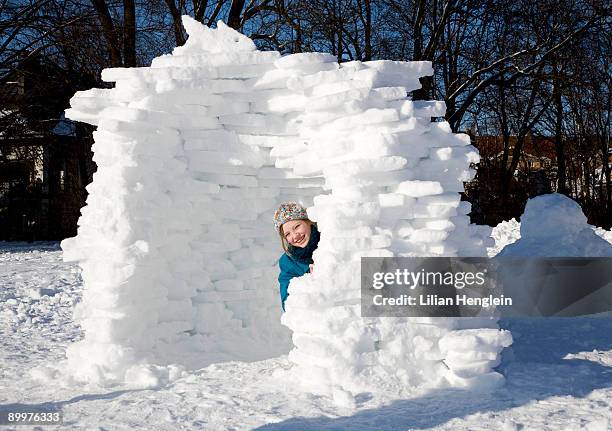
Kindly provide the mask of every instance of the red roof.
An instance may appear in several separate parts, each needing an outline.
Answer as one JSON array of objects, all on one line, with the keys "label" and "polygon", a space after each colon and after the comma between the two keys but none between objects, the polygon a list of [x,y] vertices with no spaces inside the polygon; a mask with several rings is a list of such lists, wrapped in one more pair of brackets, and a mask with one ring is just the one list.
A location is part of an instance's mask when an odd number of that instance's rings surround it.
[{"label": "red roof", "polygon": [[[545,157],[551,160],[555,160],[555,149],[554,138],[550,137],[534,136],[526,136],[522,148],[522,154],[529,154],[536,157]],[[482,157],[492,157],[500,153],[504,150],[504,141],[502,136],[477,136],[473,138],[473,145],[478,148]],[[517,143],[517,136],[511,136],[508,141],[511,151]]]}]

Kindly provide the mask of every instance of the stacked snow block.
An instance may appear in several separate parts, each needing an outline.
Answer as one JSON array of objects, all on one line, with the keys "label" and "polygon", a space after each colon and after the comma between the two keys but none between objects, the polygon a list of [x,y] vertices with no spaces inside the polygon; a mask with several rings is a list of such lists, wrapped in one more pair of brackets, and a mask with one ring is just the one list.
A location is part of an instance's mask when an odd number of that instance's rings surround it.
[{"label": "stacked snow block", "polygon": [[[279,323],[278,258],[282,253],[279,238],[272,226],[272,213],[281,202],[301,200],[321,232],[314,273],[293,279],[282,323],[293,331],[292,376],[300,384],[314,392],[333,396],[337,403],[351,404],[359,392],[395,391],[399,394],[417,386],[480,386],[500,379],[491,369],[510,337],[497,329],[494,319],[413,319],[360,317],[360,258],[367,256],[485,256],[486,238],[469,225],[468,206],[459,201],[463,182],[473,177],[471,166],[479,157],[466,136],[452,134],[446,122],[431,123],[431,118],[444,116],[444,103],[408,100],[407,93],[420,87],[419,78],[433,73],[430,62],[371,61],[338,64],[335,57],[322,53],[304,53],[281,57],[279,53],[257,51],[252,41],[219,22],[215,30],[183,17],[189,40],[170,55],[158,56],[148,68],[105,69],[103,79],[116,84],[113,89],[94,89],[76,94],[66,116],[96,125],[94,152],[98,167],[76,237],[62,242],[65,259],[80,262],[85,284],[84,299],[75,312],[85,331],[85,338],[67,349],[68,367],[78,379],[108,383],[144,379],[147,364],[169,365],[175,363],[190,368],[227,360],[256,360],[288,352],[291,347],[289,331]],[[489,353],[485,361],[476,353],[469,366],[459,360],[467,352],[459,341],[479,333],[478,348]]]},{"label": "stacked snow block", "polygon": [[[291,78],[287,84],[305,103],[305,112],[300,117],[300,134],[308,146],[293,162],[295,175],[323,175],[329,195],[316,196],[308,214],[322,232],[320,244],[314,255],[315,272],[291,282],[282,322],[292,329],[295,348],[289,354],[298,380],[311,391],[333,396],[337,402],[350,404],[357,393],[389,386],[390,379],[398,383],[395,390],[418,386],[482,386],[484,381],[499,382],[501,375],[491,372],[496,360],[481,364],[478,382],[453,362],[445,363],[459,344],[443,349],[439,343],[451,334],[474,326],[487,329],[489,349],[497,355],[508,342],[508,334],[498,331],[494,320],[485,316],[478,319],[361,319],[360,314],[360,257],[486,255],[487,240],[469,226],[469,206],[459,201],[464,182],[473,178],[474,172],[470,165],[479,161],[478,153],[466,135],[454,135],[446,122],[431,123],[431,118],[444,116],[444,104],[439,102],[414,102],[407,99],[407,93],[420,87],[419,78],[434,73],[429,62],[372,61],[347,63],[308,76]],[[276,63],[313,65],[319,62],[336,62],[330,57],[302,54],[284,57]]]},{"label": "stacked snow block", "polygon": [[272,213],[282,200],[299,199],[310,205],[313,196],[321,193],[322,178],[296,178],[282,162],[303,146],[291,121],[292,110],[277,101],[289,95],[282,78],[262,80],[267,71],[274,71],[279,52],[257,52],[252,41],[221,24],[213,31],[188,18],[184,19],[190,40],[171,54],[154,59],[150,68],[104,69],[103,80],[116,83],[112,90],[97,89],[76,93],[66,116],[98,126],[93,150],[98,169],[88,189],[87,207],[83,208],[77,237],[62,242],[65,259],[81,263],[85,285],[84,298],[75,315],[85,330],[85,339],[68,348],[69,365],[79,379],[105,382],[122,381],[139,372],[139,364],[179,364],[192,368],[224,360],[257,360],[286,353],[290,347],[290,332],[281,325],[276,263],[282,248],[271,224]]}]

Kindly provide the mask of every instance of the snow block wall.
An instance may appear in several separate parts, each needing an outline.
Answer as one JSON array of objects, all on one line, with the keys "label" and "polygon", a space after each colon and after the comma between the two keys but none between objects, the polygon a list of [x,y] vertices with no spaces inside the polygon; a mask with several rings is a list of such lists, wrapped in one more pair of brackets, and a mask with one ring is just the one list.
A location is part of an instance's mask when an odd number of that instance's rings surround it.
[{"label": "snow block wall", "polygon": [[[394,387],[397,391],[416,386],[492,386],[502,378],[491,369],[499,363],[499,352],[512,341],[509,333],[498,330],[494,318],[438,319],[361,318],[359,312],[359,265],[361,256],[485,256],[488,233],[469,225],[469,206],[459,200],[462,183],[474,176],[469,164],[479,159],[467,136],[453,134],[445,122],[431,123],[431,118],[445,115],[443,102],[411,102],[406,93],[419,88],[419,77],[433,74],[431,63],[382,61],[338,63],[330,54],[308,53],[289,55],[258,51],[251,40],[220,23],[212,30],[187,17],[183,18],[189,38],[185,45],[153,60],[151,67],[103,70],[103,80],[116,83],[114,89],[93,89],[75,94],[67,117],[96,125],[94,159],[98,165],[79,224],[78,236],[62,242],[65,260],[79,261],[85,285],[84,298],[75,313],[85,331],[85,339],[67,348],[68,367],[77,379],[111,384],[136,379],[145,364],[178,364],[191,369],[224,360],[258,360],[290,351],[293,378],[310,390],[349,402],[357,392]],[[291,200],[302,201],[321,232],[321,242],[314,256],[315,272],[293,280],[282,323],[277,280],[280,242],[270,219],[279,203]]]},{"label": "snow block wall", "polygon": [[[511,343],[510,333],[499,330],[491,316],[474,319],[360,318],[360,258],[369,256],[486,256],[486,247],[492,244],[488,228],[469,225],[470,204],[459,201],[464,182],[474,177],[470,164],[478,162],[480,156],[466,135],[453,135],[447,122],[432,123],[430,118],[444,116],[444,104],[440,102],[414,102],[406,98],[407,92],[420,88],[419,77],[434,73],[429,62],[372,61],[343,63],[336,69],[289,79],[288,86],[304,101],[304,112],[300,117],[300,136],[306,145],[295,159],[293,173],[299,175],[323,175],[326,194],[315,196],[314,205],[308,208],[309,217],[318,224],[322,239],[314,253],[315,269],[313,273],[291,281],[282,322],[292,330],[294,347],[289,354],[295,379],[311,392],[333,396],[337,402],[351,404],[355,394],[380,390],[401,394],[420,386],[493,387],[503,380],[492,368],[499,364],[499,352]],[[314,55],[287,56],[278,62],[316,61]]]}]

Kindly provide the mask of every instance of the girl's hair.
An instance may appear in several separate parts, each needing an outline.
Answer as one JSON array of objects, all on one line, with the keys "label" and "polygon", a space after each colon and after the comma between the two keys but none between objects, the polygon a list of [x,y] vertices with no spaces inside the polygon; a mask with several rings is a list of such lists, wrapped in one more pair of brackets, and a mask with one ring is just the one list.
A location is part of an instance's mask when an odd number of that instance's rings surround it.
[{"label": "girl's hair", "polygon": [[[290,245],[285,237],[283,230],[283,225],[281,225],[278,230],[281,241],[281,244],[284,251],[289,255],[291,255],[290,249],[294,246]],[[312,226],[317,227],[316,223],[308,219],[301,219],[312,227]]]}]

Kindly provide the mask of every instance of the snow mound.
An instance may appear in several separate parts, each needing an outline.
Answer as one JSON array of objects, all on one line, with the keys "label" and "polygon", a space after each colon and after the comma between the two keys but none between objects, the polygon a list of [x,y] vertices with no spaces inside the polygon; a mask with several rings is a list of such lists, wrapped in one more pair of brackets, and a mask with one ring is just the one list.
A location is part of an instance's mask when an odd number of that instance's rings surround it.
[{"label": "snow mound", "polygon": [[554,193],[531,198],[527,203],[520,225],[520,239],[512,244],[506,246],[498,255],[503,257],[514,256],[582,257],[601,257],[612,256],[612,244],[599,236],[594,232],[593,227],[587,223],[587,219],[579,205],[574,201],[562,194]]}]

